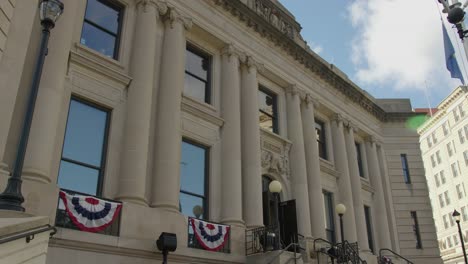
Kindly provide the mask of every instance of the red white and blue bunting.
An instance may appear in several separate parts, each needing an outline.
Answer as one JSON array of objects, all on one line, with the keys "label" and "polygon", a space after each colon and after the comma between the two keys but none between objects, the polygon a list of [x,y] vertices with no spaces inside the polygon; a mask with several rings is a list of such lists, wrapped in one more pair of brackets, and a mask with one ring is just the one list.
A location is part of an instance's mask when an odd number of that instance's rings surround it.
[{"label": "red white and blue bunting", "polygon": [[220,249],[225,245],[229,238],[229,234],[230,226],[206,222],[198,219],[193,218],[189,218],[197,240],[204,249],[212,251],[216,251]]},{"label": "red white and blue bunting", "polygon": [[122,203],[111,202],[94,197],[75,194],[72,195],[64,192],[65,191],[60,191],[59,195],[63,202],[70,218],[77,227],[81,230],[91,232],[97,232],[102,230],[111,224],[119,214],[122,207]]}]

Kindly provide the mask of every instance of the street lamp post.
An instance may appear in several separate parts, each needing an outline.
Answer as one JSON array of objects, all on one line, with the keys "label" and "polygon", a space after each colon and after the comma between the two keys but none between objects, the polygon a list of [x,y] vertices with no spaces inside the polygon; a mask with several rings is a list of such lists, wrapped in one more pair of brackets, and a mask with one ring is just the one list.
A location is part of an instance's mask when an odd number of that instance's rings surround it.
[{"label": "street lamp post", "polygon": [[468,6],[468,1],[463,5],[457,0],[452,0],[452,4],[451,6],[448,0],[437,0],[444,6],[443,12],[447,14],[447,18],[448,22],[452,24],[456,27],[458,35],[462,42],[464,46],[465,54],[468,59],[468,41],[465,41],[468,31],[466,28],[464,21],[465,14],[464,9]]},{"label": "street lamp post", "polygon": [[462,233],[460,223],[460,219],[461,221],[460,213],[456,210],[455,209],[452,215],[456,222],[457,223],[459,236],[461,243],[463,253],[465,262],[465,264],[468,264],[468,263],[465,246],[464,247],[464,242]]},{"label": "street lamp post", "polygon": [[26,150],[29,137],[33,114],[45,58],[47,54],[47,47],[51,29],[55,26],[55,23],[63,12],[64,7],[63,3],[58,0],[42,0],[39,6],[39,10],[42,29],[39,52],[36,59],[34,71],[32,79],[25,117],[23,123],[17,152],[13,170],[11,177],[9,177],[6,188],[2,194],[0,194],[0,209],[25,212],[25,210],[21,203],[25,202],[21,192],[21,186],[22,182],[21,177]]},{"label": "street lamp post", "polygon": [[276,227],[278,239],[278,249],[282,248],[281,247],[281,236],[280,232],[279,213],[279,204],[280,198],[279,200],[279,195],[282,189],[282,186],[280,182],[276,180],[273,180],[269,185],[269,191],[273,194],[275,198],[275,202],[276,206],[275,205],[276,217]]},{"label": "street lamp post", "polygon": [[339,215],[340,221],[340,227],[341,239],[344,246],[344,241],[345,241],[344,237],[344,233],[343,220],[342,218],[346,211],[346,208],[344,204],[337,204],[335,210],[338,215]]}]

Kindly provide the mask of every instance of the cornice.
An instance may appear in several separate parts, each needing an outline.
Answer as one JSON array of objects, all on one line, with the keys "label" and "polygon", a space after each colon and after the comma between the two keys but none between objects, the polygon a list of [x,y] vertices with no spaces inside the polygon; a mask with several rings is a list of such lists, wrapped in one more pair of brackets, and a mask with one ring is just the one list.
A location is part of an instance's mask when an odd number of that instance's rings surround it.
[{"label": "cornice", "polygon": [[[387,118],[386,112],[374,102],[370,99],[358,88],[354,84],[335,73],[329,66],[321,61],[318,56],[310,52],[305,48],[300,45],[292,38],[276,27],[263,17],[239,0],[213,0],[216,4],[236,17],[237,17],[248,26],[252,28],[262,36],[275,44],[285,51],[297,61],[302,64],[313,73],[323,79],[333,87],[381,121],[385,122]],[[261,1],[266,3],[270,1]]]}]

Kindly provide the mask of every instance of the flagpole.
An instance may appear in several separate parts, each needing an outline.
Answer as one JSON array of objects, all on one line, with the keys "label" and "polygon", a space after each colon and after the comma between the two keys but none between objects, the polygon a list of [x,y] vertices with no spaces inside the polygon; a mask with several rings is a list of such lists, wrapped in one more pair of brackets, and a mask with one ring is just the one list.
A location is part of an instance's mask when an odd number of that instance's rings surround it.
[{"label": "flagpole", "polygon": [[425,81],[425,87],[424,92],[425,96],[429,109],[430,116],[433,117],[432,107],[431,106],[428,93],[429,93],[427,83],[427,81]]}]

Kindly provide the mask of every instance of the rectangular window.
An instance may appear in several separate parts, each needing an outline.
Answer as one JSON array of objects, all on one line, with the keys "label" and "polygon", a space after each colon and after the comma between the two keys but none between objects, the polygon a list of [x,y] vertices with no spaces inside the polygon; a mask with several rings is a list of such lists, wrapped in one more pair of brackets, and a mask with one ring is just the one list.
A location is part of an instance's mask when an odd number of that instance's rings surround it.
[{"label": "rectangular window", "polygon": [[428,147],[429,148],[433,147],[432,146],[432,143],[431,138],[429,135],[426,139]]},{"label": "rectangular window", "polygon": [[372,220],[370,207],[366,206],[364,206],[365,217],[367,233],[368,235],[368,242],[370,250],[374,253],[374,245],[372,227]]},{"label": "rectangular window", "polygon": [[444,228],[447,229],[449,226],[449,224],[447,220],[447,215],[443,215]]},{"label": "rectangular window", "polygon": [[326,231],[327,240],[333,243],[333,244],[336,243],[335,226],[334,215],[335,213],[334,208],[333,193],[324,190],[323,193],[324,202],[325,208]]},{"label": "rectangular window", "polygon": [[422,249],[422,243],[421,239],[420,232],[417,215],[416,211],[411,211],[411,216],[413,223],[413,229],[416,241],[416,248],[418,249]]},{"label": "rectangular window", "polygon": [[453,151],[451,146],[451,142],[449,142],[448,144],[447,142],[446,148],[447,146],[447,151],[450,158],[453,154]]},{"label": "rectangular window", "polygon": [[453,235],[454,245],[457,246],[459,244],[458,235]]},{"label": "rectangular window", "polygon": [[362,177],[364,177],[363,166],[362,159],[361,146],[362,145],[357,142],[355,142],[356,151],[357,155],[358,167],[359,171],[359,175]]},{"label": "rectangular window", "polygon": [[272,132],[278,134],[278,110],[277,95],[266,89],[260,86],[258,93],[259,107],[259,121],[260,127]]},{"label": "rectangular window", "polygon": [[436,164],[435,160],[434,155],[432,155],[430,156],[431,162],[431,164],[433,168],[437,165]]},{"label": "rectangular window", "polygon": [[444,184],[446,183],[446,179],[445,175],[444,170],[441,170],[440,173],[441,183]]},{"label": "rectangular window", "polygon": [[180,174],[181,174],[180,181],[180,211],[185,215],[202,219],[207,219],[208,215],[207,196],[207,185],[209,162],[209,148],[185,139],[182,142],[181,151]]},{"label": "rectangular window", "polygon": [[459,185],[456,185],[456,188],[458,199],[462,199],[463,197],[463,192],[461,186],[461,184],[457,184]]},{"label": "rectangular window", "polygon": [[444,195],[440,194],[438,196],[440,206],[442,209],[445,205],[444,201],[443,196]]},{"label": "rectangular window", "polygon": [[101,195],[105,163],[105,156],[107,144],[107,139],[109,127],[110,113],[109,111],[100,107],[73,97],[70,102],[69,110],[65,134],[58,178],[58,184],[61,188],[85,194],[97,196]]},{"label": "rectangular window", "polygon": [[463,117],[465,116],[465,111],[463,109],[463,104],[459,104],[461,105],[458,105],[458,109],[460,113],[460,116]]},{"label": "rectangular window", "polygon": [[455,224],[454,220],[451,214],[449,214],[448,217],[450,222],[450,226],[454,226]]},{"label": "rectangular window", "polygon": [[104,0],[88,0],[85,15],[80,42],[84,45],[101,53],[106,56],[114,59],[118,59],[119,43],[121,28],[123,9],[121,5],[116,4],[116,1]]},{"label": "rectangular window", "polygon": [[468,166],[468,151],[464,151],[463,154],[465,162],[465,165]]},{"label": "rectangular window", "polygon": [[407,158],[406,154],[402,154],[400,155],[401,159],[402,167],[404,179],[406,184],[411,183],[411,181],[410,174],[408,165]]},{"label": "rectangular window", "polygon": [[446,136],[448,133],[448,122],[445,122],[442,126],[444,135]]},{"label": "rectangular window", "polygon": [[465,135],[464,137],[463,131],[464,130],[460,129],[459,128],[458,133],[460,144],[463,144],[465,140]]},{"label": "rectangular window", "polygon": [[456,107],[453,111],[454,118],[456,122],[459,120],[459,116],[457,112],[457,111]]},{"label": "rectangular window", "polygon": [[448,237],[447,240],[448,246],[450,249],[453,245],[452,242],[451,237]]},{"label": "rectangular window", "polygon": [[210,88],[211,80],[211,56],[190,45],[187,45],[186,52],[185,79],[184,90],[184,94],[193,98],[199,101],[204,102],[209,104],[211,100],[211,93]]},{"label": "rectangular window", "polygon": [[458,171],[456,163],[452,163],[451,166],[452,173],[453,177],[457,177],[458,175]]},{"label": "rectangular window", "polygon": [[327,155],[326,140],[325,127],[324,122],[321,121],[317,119],[315,119],[315,124],[316,136],[319,152],[319,156],[324,159],[328,159]]},{"label": "rectangular window", "polygon": [[451,203],[448,191],[445,191],[444,193],[445,201],[446,205],[450,205],[450,201]]},{"label": "rectangular window", "polygon": [[461,207],[461,213],[463,221],[468,221],[468,211],[466,206],[462,206],[464,207]]},{"label": "rectangular window", "polygon": [[437,139],[435,133],[437,132],[434,132],[431,134],[433,142],[435,145],[437,143]]},{"label": "rectangular window", "polygon": [[440,151],[436,151],[436,155],[437,163],[440,164],[441,162]]},{"label": "rectangular window", "polygon": [[434,176],[435,180],[436,187],[439,187],[440,186],[439,175],[437,172]]}]

